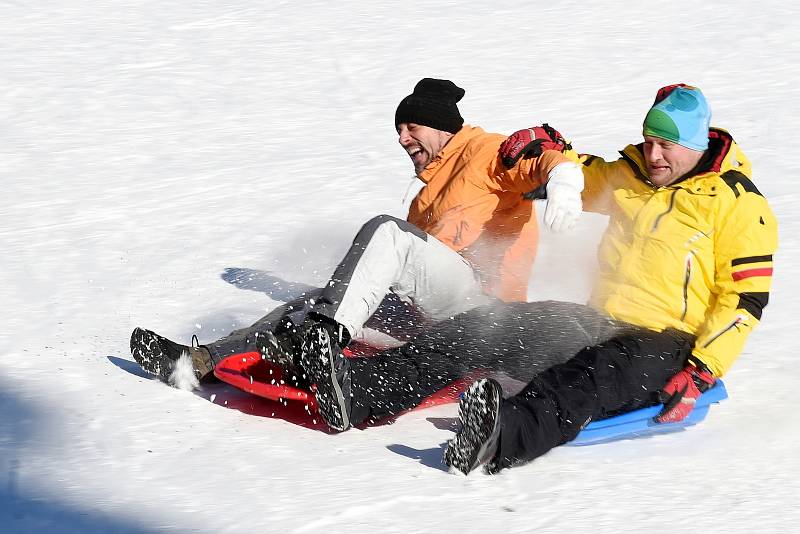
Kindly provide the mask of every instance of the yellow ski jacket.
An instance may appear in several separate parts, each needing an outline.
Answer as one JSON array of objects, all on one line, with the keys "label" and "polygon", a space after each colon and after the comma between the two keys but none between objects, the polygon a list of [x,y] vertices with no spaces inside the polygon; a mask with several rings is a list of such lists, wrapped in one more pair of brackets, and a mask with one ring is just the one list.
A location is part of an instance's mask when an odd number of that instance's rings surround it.
[{"label": "yellow ski jacket", "polygon": [[658,187],[649,182],[641,146],[630,145],[621,152],[622,158],[612,162],[584,155],[584,210],[608,214],[611,220],[598,249],[599,273],[589,304],[616,319],[655,330],[673,328],[694,334],[697,338],[693,353],[718,377],[724,375],[740,353],[747,337],[760,320],[769,295],[774,253],[777,247],[777,222],[766,200],[751,181],[751,164],[728,133],[712,127],[707,153],[689,177],[668,186]]}]

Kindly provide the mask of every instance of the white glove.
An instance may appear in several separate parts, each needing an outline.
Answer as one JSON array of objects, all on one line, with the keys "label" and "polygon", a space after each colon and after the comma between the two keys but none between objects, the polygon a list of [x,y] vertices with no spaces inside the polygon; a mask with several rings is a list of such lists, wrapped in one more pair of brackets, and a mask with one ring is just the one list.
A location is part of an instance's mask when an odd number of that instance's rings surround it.
[{"label": "white glove", "polygon": [[584,179],[581,165],[571,162],[567,162],[556,165],[549,173],[546,187],[547,195],[547,204],[543,219],[546,226],[555,232],[565,232],[574,227],[582,211],[581,192],[584,186]]}]

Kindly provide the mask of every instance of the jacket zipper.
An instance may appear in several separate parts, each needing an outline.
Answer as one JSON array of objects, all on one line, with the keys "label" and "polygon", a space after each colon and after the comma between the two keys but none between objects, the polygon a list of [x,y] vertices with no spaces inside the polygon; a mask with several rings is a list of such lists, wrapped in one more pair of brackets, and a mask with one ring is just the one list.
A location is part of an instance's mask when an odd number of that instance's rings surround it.
[{"label": "jacket zipper", "polygon": [[746,319],[746,317],[742,315],[738,315],[735,320],[728,325],[713,336],[705,343],[702,346],[702,348],[706,348],[717,339],[724,334],[736,326],[738,331],[738,325],[743,323]]},{"label": "jacket zipper", "polygon": [[685,320],[686,316],[688,312],[688,289],[691,277],[692,271],[692,251],[686,255],[685,270],[683,289],[683,310],[681,316],[681,321]]},{"label": "jacket zipper", "polygon": [[677,193],[680,189],[675,189],[672,193],[670,198],[670,202],[667,210],[659,215],[654,222],[651,231],[655,231],[657,228],[660,222],[663,217],[671,212],[674,206],[675,202],[675,198]]}]

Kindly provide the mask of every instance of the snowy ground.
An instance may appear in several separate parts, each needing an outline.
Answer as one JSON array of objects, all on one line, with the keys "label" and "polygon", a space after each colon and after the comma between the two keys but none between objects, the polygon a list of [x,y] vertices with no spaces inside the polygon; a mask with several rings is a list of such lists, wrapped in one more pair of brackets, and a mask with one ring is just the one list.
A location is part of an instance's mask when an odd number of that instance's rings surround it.
[{"label": "snowy ground", "polygon": [[[285,2],[20,0],[0,2],[0,273],[0,529],[4,532],[532,532],[787,532],[798,522],[800,423],[796,403],[798,301],[793,273],[800,264],[797,171],[798,6],[788,2],[518,2],[488,9],[485,2]],[[412,166],[397,144],[392,121],[396,103],[424,76],[451,78],[468,91],[460,107],[467,121],[503,133],[546,120],[573,139],[577,149],[608,156],[639,137],[641,121],[658,87],[681,80],[701,86],[712,104],[715,124],[729,129],[754,162],[757,185],[770,200],[782,227],[774,290],[763,324],[726,380],[730,396],[698,427],[673,435],[580,448],[560,447],[532,464],[494,476],[449,474],[439,461],[444,442],[452,435],[455,404],[413,413],[390,425],[333,435],[263,415],[265,404],[219,385],[191,394],[144,377],[128,355],[128,334],[138,324],[187,343],[193,333],[205,342],[254,320],[309,284],[322,283],[362,222],[376,213],[406,214],[403,198],[411,180]],[[531,298],[583,299],[588,291],[595,242],[604,220],[588,216],[569,238],[544,235]]]}]

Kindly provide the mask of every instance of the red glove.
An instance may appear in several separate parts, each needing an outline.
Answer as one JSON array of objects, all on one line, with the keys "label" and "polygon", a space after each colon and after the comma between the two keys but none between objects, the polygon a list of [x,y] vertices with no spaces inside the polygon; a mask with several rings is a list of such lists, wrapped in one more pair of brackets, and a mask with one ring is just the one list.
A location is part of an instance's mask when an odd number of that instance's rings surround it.
[{"label": "red glove", "polygon": [[699,363],[697,366],[690,364],[673,376],[659,393],[659,399],[664,405],[662,412],[654,419],[659,423],[679,422],[686,418],[693,409],[697,399],[704,392],[713,387],[716,379],[707,367],[692,356],[691,361]]},{"label": "red glove", "polygon": [[503,163],[507,168],[511,168],[522,158],[539,157],[544,150],[557,150],[562,152],[566,149],[572,149],[571,145],[564,140],[560,133],[545,123],[541,126],[534,127],[517,131],[507,138],[500,146],[499,153]]}]

